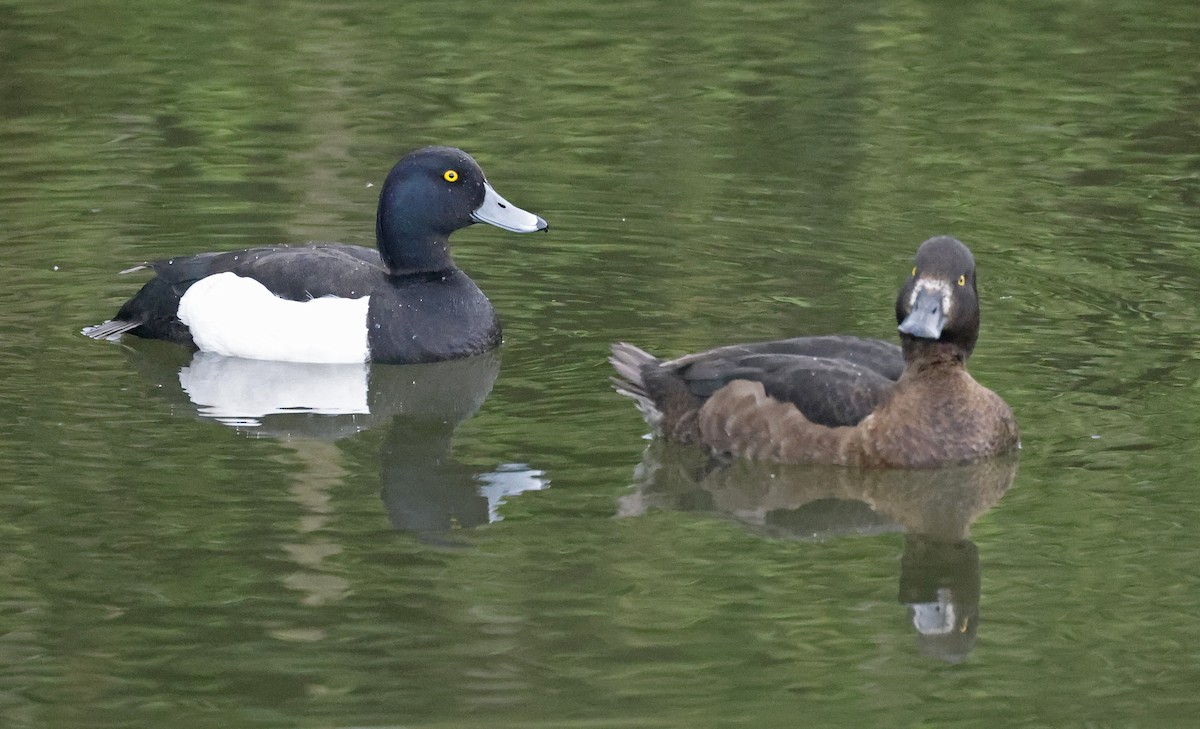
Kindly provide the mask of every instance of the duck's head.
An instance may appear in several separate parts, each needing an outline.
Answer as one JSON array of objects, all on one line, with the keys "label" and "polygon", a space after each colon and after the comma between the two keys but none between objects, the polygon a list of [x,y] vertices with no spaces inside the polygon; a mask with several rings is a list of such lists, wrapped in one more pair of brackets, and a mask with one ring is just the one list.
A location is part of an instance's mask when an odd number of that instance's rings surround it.
[{"label": "duck's head", "polygon": [[392,168],[382,187],[377,215],[377,243],[384,262],[393,272],[441,270],[452,265],[448,251],[448,238],[452,232],[475,223],[485,223],[515,232],[532,232],[549,229],[544,219],[510,204],[491,187],[478,163],[462,150],[450,147],[427,147],[408,154]]},{"label": "duck's head", "polygon": [[963,361],[971,354],[978,336],[980,316],[974,259],[969,249],[954,237],[940,236],[925,241],[917,251],[911,275],[900,290],[896,302],[896,317],[906,360],[911,361],[919,352],[942,352]]}]

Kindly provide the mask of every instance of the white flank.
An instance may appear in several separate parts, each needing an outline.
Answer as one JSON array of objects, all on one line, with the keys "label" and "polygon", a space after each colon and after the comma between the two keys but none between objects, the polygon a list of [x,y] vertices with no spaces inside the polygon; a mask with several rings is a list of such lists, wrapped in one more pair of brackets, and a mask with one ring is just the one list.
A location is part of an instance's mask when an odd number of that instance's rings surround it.
[{"label": "white flank", "polygon": [[943,315],[948,319],[951,314],[953,303],[953,291],[950,282],[939,279],[931,279],[919,278],[910,295],[909,305],[910,309],[914,306],[918,295],[923,290],[937,295],[941,298]]},{"label": "white flank", "polygon": [[226,272],[204,278],[191,286],[180,300],[178,317],[188,327],[197,346],[200,350],[229,356],[265,360],[319,363],[362,363],[368,358],[367,328],[368,296],[355,299],[327,297],[301,302],[280,299],[257,281]]}]

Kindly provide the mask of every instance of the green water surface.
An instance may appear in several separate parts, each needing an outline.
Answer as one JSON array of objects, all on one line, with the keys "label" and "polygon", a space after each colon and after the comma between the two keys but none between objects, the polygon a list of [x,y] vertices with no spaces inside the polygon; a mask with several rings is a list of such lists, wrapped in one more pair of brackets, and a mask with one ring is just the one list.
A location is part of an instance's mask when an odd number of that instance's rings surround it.
[{"label": "green water surface", "polygon": [[[1200,515],[1200,361],[1200,6],[1192,0],[661,2],[88,2],[0,2],[0,694],[0,727],[1188,727],[1200,716],[1200,550],[1191,536]],[[455,235],[455,258],[491,297],[507,327],[500,355],[450,368],[367,372],[370,412],[255,416],[200,403],[198,380],[258,394],[268,376],[156,344],[91,342],[78,329],[108,318],[144,279],[116,272],[151,258],[290,241],[331,240],[372,245],[378,184],[405,151],[436,142],[469,150],[504,197],[550,221],[549,234],[519,236],[479,225]],[[637,411],[608,387],[607,345],[624,339],[668,355],[736,341],[838,331],[894,338],[893,298],[922,239],[946,232],[967,241],[977,256],[984,323],[971,371],[1012,405],[1023,432],[1019,464],[951,477],[888,478],[818,469],[717,468],[687,449],[651,447]]]}]

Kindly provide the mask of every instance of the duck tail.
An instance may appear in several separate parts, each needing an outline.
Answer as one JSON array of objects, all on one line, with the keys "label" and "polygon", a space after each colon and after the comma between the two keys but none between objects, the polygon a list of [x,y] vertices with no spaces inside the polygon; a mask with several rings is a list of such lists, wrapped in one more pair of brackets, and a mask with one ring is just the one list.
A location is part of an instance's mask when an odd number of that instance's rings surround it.
[{"label": "duck tail", "polygon": [[85,327],[81,330],[82,334],[96,340],[114,340],[118,338],[123,334],[140,326],[145,322],[139,321],[129,321],[118,319],[114,319],[96,325]]},{"label": "duck tail", "polygon": [[648,390],[645,376],[648,368],[657,368],[661,360],[634,345],[622,342],[612,344],[609,361],[616,371],[618,375],[610,378],[616,392],[624,396],[632,398],[648,424],[657,431],[661,429],[663,414]]}]

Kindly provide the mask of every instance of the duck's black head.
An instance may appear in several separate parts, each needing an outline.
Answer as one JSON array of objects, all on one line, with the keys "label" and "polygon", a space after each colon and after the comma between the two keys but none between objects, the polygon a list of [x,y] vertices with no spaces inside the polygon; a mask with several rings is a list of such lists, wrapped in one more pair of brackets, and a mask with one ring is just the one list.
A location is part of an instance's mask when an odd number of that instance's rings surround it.
[{"label": "duck's black head", "polygon": [[971,354],[978,336],[980,316],[974,259],[969,249],[954,237],[940,236],[925,241],[918,249],[911,275],[899,292],[896,302],[896,315],[906,362],[918,356],[941,353],[963,362]]},{"label": "duck's black head", "polygon": [[403,158],[392,168],[382,187],[377,214],[377,243],[382,259],[392,272],[421,271],[437,271],[453,266],[448,249],[450,233],[477,222],[487,223],[513,232],[530,232],[548,229],[546,221],[507,202],[491,187],[479,165],[463,151],[452,147],[428,147],[413,152]]}]

